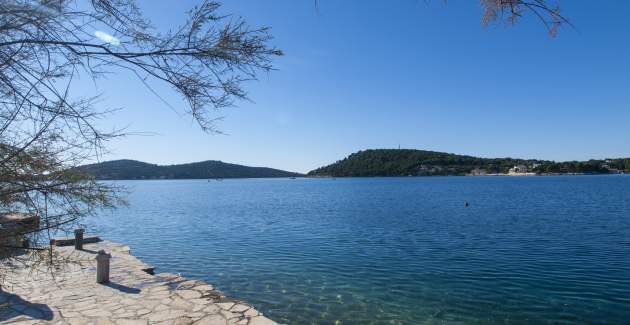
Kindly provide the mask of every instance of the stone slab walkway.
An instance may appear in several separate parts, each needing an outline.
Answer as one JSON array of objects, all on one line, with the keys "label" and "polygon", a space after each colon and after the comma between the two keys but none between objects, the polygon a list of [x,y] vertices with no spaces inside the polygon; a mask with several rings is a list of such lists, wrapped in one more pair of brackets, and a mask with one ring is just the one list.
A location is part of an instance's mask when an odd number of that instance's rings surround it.
[{"label": "stone slab walkway", "polygon": [[[71,246],[55,248],[63,255],[77,262],[68,265],[53,278],[47,272],[34,272],[26,268],[14,268],[5,280],[4,291],[0,291],[0,324],[68,324],[121,325],[170,324],[183,325],[189,324],[202,325],[278,325],[246,303],[226,297],[222,293],[203,281],[189,280],[173,274],[166,273],[151,275],[143,271],[150,267],[129,253],[129,246],[107,241],[84,245],[84,250],[78,251]],[[96,284],[96,267],[94,258],[97,251],[103,249],[112,255],[110,277],[110,284]]]}]

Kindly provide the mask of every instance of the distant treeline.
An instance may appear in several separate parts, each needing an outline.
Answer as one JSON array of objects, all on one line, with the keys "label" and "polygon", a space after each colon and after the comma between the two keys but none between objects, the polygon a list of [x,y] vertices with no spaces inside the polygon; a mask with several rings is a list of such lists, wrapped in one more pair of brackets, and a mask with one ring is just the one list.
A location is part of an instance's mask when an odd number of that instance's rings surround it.
[{"label": "distant treeline", "polygon": [[219,161],[206,161],[193,163],[173,165],[158,165],[132,160],[117,160],[81,166],[79,169],[88,173],[98,179],[109,180],[158,179],[198,179],[221,178],[254,178],[303,176],[302,174],[264,167],[252,167],[226,163]]},{"label": "distant treeline", "polygon": [[520,165],[526,167],[527,171],[541,174],[566,173],[592,173],[597,174],[630,171],[630,158],[599,160],[559,162],[532,159],[528,160],[508,158],[483,158],[430,151],[405,149],[374,149],[356,152],[345,158],[330,165],[316,169],[308,173],[308,176],[324,176],[341,177],[364,176],[417,176],[450,175],[485,174],[498,174],[507,173],[512,167]]}]

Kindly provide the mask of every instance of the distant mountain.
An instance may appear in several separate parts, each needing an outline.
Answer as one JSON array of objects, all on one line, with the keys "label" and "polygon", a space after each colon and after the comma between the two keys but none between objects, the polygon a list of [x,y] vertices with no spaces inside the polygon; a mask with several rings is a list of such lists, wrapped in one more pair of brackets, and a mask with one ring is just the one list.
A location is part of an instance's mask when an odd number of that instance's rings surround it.
[{"label": "distant mountain", "polygon": [[507,158],[481,158],[470,156],[431,151],[406,149],[372,149],[356,152],[333,164],[310,171],[307,175],[312,176],[350,177],[355,176],[415,176],[485,174],[499,174],[506,173],[515,166],[520,166],[520,170],[540,174],[583,173],[587,174],[602,173],[616,173],[624,171],[630,171],[630,158],[599,160],[560,162],[530,159],[531,160]]},{"label": "distant mountain", "polygon": [[77,168],[92,175],[98,179],[109,180],[155,179],[197,179],[220,178],[257,178],[280,177],[292,177],[303,176],[302,174],[264,167],[252,167],[211,160],[207,161],[192,163],[172,165],[158,165],[132,160],[116,160],[86,165]]}]

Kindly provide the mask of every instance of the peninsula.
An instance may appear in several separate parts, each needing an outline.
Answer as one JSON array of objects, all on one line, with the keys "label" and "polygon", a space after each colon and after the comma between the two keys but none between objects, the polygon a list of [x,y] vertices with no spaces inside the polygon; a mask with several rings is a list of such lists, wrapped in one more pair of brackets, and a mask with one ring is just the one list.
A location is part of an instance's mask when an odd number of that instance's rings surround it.
[{"label": "peninsula", "polygon": [[432,176],[495,175],[538,175],[630,173],[630,158],[558,162],[545,160],[505,158],[484,158],[440,152],[409,149],[370,149],[356,152],[341,160],[329,165],[310,171],[306,176],[321,177],[360,177],[383,176]]},{"label": "peninsula", "polygon": [[128,180],[151,179],[198,179],[221,178],[261,178],[284,177],[299,177],[304,175],[298,173],[264,167],[253,167],[234,164],[213,160],[192,163],[171,165],[159,165],[133,160],[115,160],[81,166],[77,168],[101,180]]}]

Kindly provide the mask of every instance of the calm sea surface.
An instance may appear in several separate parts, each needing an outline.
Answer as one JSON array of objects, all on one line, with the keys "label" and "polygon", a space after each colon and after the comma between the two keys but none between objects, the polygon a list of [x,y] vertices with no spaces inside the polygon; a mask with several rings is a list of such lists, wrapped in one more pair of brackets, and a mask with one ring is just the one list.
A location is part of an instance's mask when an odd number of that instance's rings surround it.
[{"label": "calm sea surface", "polygon": [[129,244],[133,254],[158,267],[157,272],[179,272],[186,277],[206,280],[230,296],[250,302],[272,319],[289,324],[630,324],[630,176],[565,176],[561,177],[459,177],[312,179],[253,179],[214,181],[198,180],[128,181],[116,183],[128,187],[128,207],[102,213],[99,218],[88,220],[89,232],[96,232],[104,238]]}]

